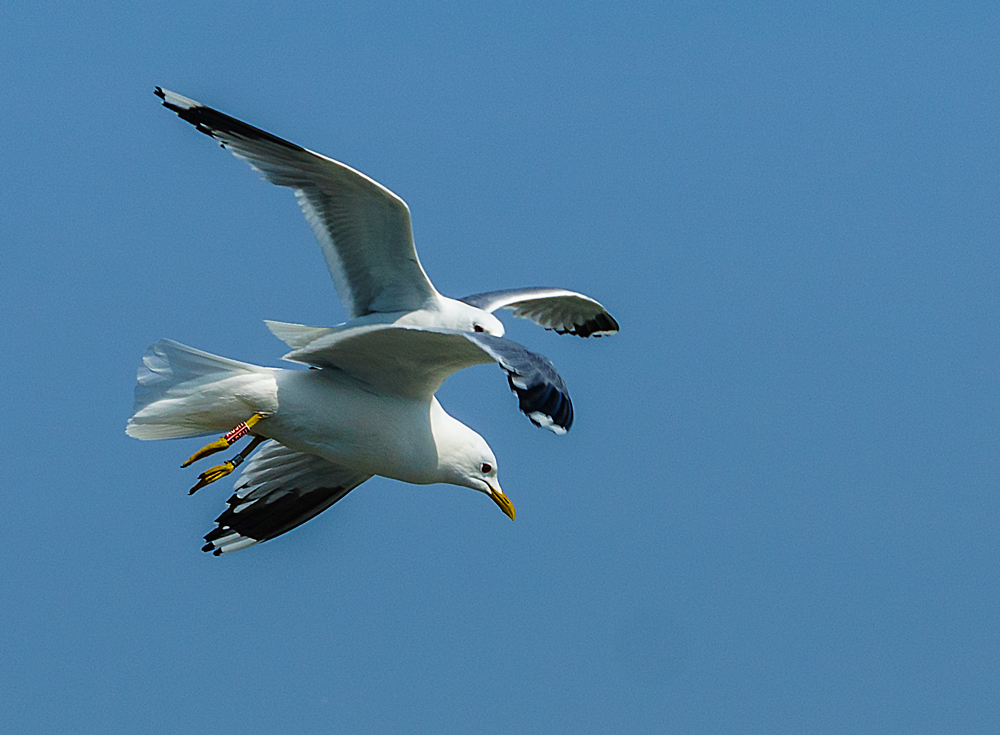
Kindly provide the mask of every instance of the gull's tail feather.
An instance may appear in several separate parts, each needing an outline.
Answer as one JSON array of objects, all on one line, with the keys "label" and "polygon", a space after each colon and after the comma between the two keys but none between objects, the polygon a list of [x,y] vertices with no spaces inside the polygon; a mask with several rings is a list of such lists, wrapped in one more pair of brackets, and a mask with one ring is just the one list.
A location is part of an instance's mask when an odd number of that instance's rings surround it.
[{"label": "gull's tail feather", "polygon": [[312,327],[299,324],[281,322],[270,320],[264,320],[267,327],[273,334],[293,349],[300,349],[322,337],[334,332],[338,328],[328,327]]},{"label": "gull's tail feather", "polygon": [[137,375],[133,413],[125,429],[128,435],[142,440],[190,437],[228,431],[257,412],[272,413],[277,409],[277,389],[274,370],[213,355],[170,340],[162,340],[147,348]]}]

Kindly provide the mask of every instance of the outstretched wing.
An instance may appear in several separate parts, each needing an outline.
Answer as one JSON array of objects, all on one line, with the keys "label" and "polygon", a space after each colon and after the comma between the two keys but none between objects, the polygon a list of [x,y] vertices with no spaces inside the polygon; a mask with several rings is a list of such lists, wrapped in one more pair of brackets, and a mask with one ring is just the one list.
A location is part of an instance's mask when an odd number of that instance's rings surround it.
[{"label": "outstretched wing", "polygon": [[322,250],[339,296],[351,319],[375,312],[409,311],[422,308],[437,297],[437,293],[419,262],[412,238],[409,209],[402,199],[369,177],[341,163],[298,146],[178,94],[156,87],[155,91],[166,107],[248,163],[272,184],[292,188]]},{"label": "outstretched wing", "polygon": [[478,344],[497,362],[507,375],[511,390],[518,396],[520,409],[534,425],[546,428],[558,434],[566,433],[573,424],[573,407],[564,382],[549,359],[525,348],[519,344],[507,339],[479,333],[465,333],[465,338]]},{"label": "outstretched wing", "polygon": [[467,296],[459,300],[488,312],[492,312],[498,309],[512,309],[515,317],[527,318],[546,329],[555,331],[560,334],[570,334],[582,337],[610,335],[619,331],[619,325],[600,303],[582,294],[562,289],[538,287],[495,291]]},{"label": "outstretched wing", "polygon": [[317,456],[292,450],[271,439],[248,461],[236,483],[234,494],[227,500],[228,508],[216,519],[217,527],[206,535],[203,550],[218,555],[239,550],[276,537],[306,522],[331,506],[353,489],[369,479],[371,475],[337,465]]},{"label": "outstretched wing", "polygon": [[381,393],[409,398],[428,398],[434,394],[447,377],[465,367],[496,362],[507,374],[510,387],[518,397],[520,408],[534,424],[560,434],[569,430],[573,419],[573,409],[565,383],[549,360],[510,340],[485,334],[451,330],[409,327],[392,324],[381,324],[353,327],[330,328],[323,336],[286,354],[285,359],[320,367],[344,371]]}]

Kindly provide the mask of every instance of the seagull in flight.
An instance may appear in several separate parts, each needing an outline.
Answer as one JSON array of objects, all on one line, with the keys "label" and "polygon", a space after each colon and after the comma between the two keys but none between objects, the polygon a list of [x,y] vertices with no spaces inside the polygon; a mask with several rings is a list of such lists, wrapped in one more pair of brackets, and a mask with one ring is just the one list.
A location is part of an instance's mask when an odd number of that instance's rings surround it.
[{"label": "seagull in flight", "polygon": [[275,538],[321,513],[374,474],[418,485],[445,483],[471,488],[489,496],[512,521],[516,509],[500,487],[494,453],[480,435],[448,414],[434,395],[445,378],[464,367],[496,361],[504,371],[522,409],[533,422],[563,434],[572,423],[573,409],[564,382],[547,359],[507,339],[485,334],[391,324],[368,324],[341,328],[284,357],[316,368],[308,370],[269,368],[220,357],[165,339],[147,348],[137,375],[133,415],[125,426],[127,435],[144,440],[184,438],[226,431],[225,435],[196,451],[181,467],[227,449],[248,435],[252,441],[235,457],[202,473],[191,494],[233,472],[262,444],[260,451],[247,462],[216,528],[205,536],[204,551],[220,555]]},{"label": "seagull in flight", "polygon": [[[502,338],[505,327],[492,313],[503,308],[557,333],[583,337],[611,335],[619,330],[619,325],[601,304],[586,295],[559,288],[537,287],[493,291],[452,299],[437,292],[420,263],[413,242],[409,208],[404,200],[374,180],[347,165],[280,138],[181,95],[156,86],[155,91],[164,106],[246,162],[270,183],[291,188],[320,246],[338,294],[348,314],[350,324],[383,323],[482,332]],[[271,331],[297,349],[314,334],[312,327],[270,322]]]}]

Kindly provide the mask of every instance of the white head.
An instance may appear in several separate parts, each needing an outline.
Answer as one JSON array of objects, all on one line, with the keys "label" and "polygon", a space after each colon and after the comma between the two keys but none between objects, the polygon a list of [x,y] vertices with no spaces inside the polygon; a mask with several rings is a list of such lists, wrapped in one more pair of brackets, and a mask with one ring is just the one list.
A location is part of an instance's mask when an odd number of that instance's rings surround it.
[{"label": "white head", "polygon": [[[503,337],[505,330],[502,322],[491,313],[452,298],[439,295],[433,307],[397,313],[389,315],[393,323],[403,326],[425,327],[449,329],[465,332],[485,333],[497,337]],[[366,321],[381,323],[385,321],[386,315],[379,314],[358,318],[355,323]]]},{"label": "white head", "polygon": [[503,337],[505,330],[502,322],[491,313],[457,300],[451,299],[443,299],[441,314],[441,326],[461,331],[476,332],[483,332],[498,337]]},{"label": "white head", "polygon": [[434,435],[437,448],[439,481],[477,490],[489,496],[512,521],[515,517],[515,507],[502,491],[498,480],[496,458],[487,443],[479,434],[441,410],[441,419],[434,421]]}]

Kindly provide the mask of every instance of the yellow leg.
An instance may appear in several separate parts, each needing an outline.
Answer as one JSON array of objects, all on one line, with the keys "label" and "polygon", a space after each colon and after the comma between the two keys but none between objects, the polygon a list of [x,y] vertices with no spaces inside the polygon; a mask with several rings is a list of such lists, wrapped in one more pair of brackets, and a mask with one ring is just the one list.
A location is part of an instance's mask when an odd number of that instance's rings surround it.
[{"label": "yellow leg", "polygon": [[228,475],[235,469],[242,464],[245,459],[264,441],[264,437],[254,437],[250,444],[241,451],[236,457],[221,464],[210,468],[200,475],[198,483],[189,490],[189,495],[194,493],[198,490]]},{"label": "yellow leg", "polygon": [[251,418],[237,426],[223,437],[203,447],[196,452],[187,460],[181,465],[182,468],[186,467],[199,460],[212,454],[225,450],[249,432],[253,426],[266,416],[260,413],[255,413]]}]

